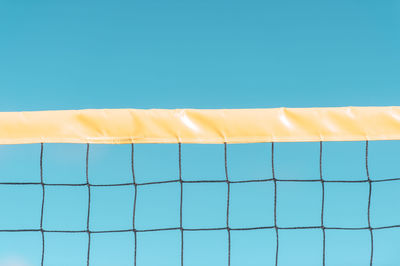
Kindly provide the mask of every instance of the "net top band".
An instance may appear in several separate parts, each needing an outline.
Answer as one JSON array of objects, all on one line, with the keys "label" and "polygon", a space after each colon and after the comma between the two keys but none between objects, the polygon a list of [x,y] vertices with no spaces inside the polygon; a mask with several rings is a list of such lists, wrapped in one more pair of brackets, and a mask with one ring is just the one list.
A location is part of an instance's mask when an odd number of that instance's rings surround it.
[{"label": "net top band", "polygon": [[263,109],[220,109],[216,110],[178,109],[173,110],[159,109],[142,110],[138,109],[114,109],[51,111],[19,112],[6,112],[0,113],[0,144],[55,143],[97,143],[102,144],[153,143],[245,143],[272,142],[348,141],[377,140],[400,140],[400,107],[339,107],[337,108],[285,108]]}]

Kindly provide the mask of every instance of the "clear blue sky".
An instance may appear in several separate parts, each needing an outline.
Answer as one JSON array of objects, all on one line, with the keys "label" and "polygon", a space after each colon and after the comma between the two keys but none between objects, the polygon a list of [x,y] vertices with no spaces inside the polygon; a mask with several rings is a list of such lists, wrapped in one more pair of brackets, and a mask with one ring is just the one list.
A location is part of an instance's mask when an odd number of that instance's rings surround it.
[{"label": "clear blue sky", "polygon": [[207,1],[103,1],[26,1],[1,0],[0,5],[0,107],[1,111],[91,108],[212,108],[291,107],[365,105],[398,105],[397,97],[400,90],[400,3],[396,1],[345,0],[329,1]]},{"label": "clear blue sky", "polygon": [[[399,105],[400,85],[400,1],[378,1],[266,1],[207,0],[201,1],[44,1],[0,0],[0,111],[46,110],[96,108],[243,108]],[[278,222],[280,226],[320,225],[321,184],[317,183],[281,183],[278,189]],[[231,227],[264,226],[273,224],[273,183],[232,184]],[[367,224],[368,183],[347,184],[326,184],[326,226],[360,227]],[[223,227],[225,222],[226,184],[201,185],[188,184],[185,188],[184,227]],[[168,184],[141,188],[138,195],[137,228],[176,227],[179,217],[179,185]],[[87,190],[83,187],[58,189],[47,187],[44,227],[57,230],[80,230],[86,227]],[[40,187],[4,186],[0,187],[0,228],[38,228],[42,192]],[[131,225],[133,190],[128,188],[92,188],[91,230],[124,229]],[[44,147],[44,178],[47,183],[85,183],[85,145],[52,144]],[[298,144],[276,144],[276,177],[284,179],[319,178],[319,143]],[[129,145],[92,145],[89,176],[92,183],[118,183],[131,181]],[[365,143],[324,143],[323,172],[326,179],[365,179]],[[274,265],[275,256],[275,234],[273,230],[235,232],[232,236],[232,266]],[[271,178],[270,144],[228,145],[228,167],[231,180]],[[0,146],[0,182],[37,182],[39,177],[39,159],[40,145]],[[327,265],[369,265],[370,240],[368,231],[327,232]],[[137,145],[136,162],[137,181],[177,179],[177,145]],[[280,233],[280,266],[321,265],[321,229]],[[222,145],[184,145],[182,149],[183,179],[225,179]],[[185,266],[227,265],[226,231],[202,233],[196,232],[185,233]],[[161,233],[145,233],[138,238],[138,266],[179,266],[180,239],[177,231]],[[0,233],[0,266],[40,266],[41,233]],[[67,266],[86,265],[87,234],[70,235],[47,233],[45,266]],[[93,236],[91,266],[132,265],[133,234],[124,233]],[[374,183],[371,211],[373,227],[400,224],[399,182]],[[373,179],[398,177],[399,142],[370,143],[370,172]],[[375,233],[374,266],[398,266],[400,229],[387,229]]]}]

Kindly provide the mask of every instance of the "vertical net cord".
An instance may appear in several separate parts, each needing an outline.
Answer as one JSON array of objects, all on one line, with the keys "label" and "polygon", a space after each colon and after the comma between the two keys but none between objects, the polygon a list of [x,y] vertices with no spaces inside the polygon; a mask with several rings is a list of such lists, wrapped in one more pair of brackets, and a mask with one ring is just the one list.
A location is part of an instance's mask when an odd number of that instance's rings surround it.
[{"label": "vertical net cord", "polygon": [[368,141],[366,141],[365,150],[365,160],[366,172],[368,180],[369,187],[368,206],[368,228],[370,232],[371,245],[370,262],[370,266],[372,266],[373,262],[374,241],[373,236],[373,231],[371,225],[370,213],[372,190],[372,184],[369,173],[368,162]]},{"label": "vertical net cord", "polygon": [[232,265],[231,264],[231,235],[229,223],[229,219],[230,203],[230,183],[228,173],[227,147],[227,143],[225,141],[224,146],[224,153],[225,171],[227,187],[227,201],[226,220],[226,225],[228,236],[228,266]]},{"label": "vertical net cord", "polygon": [[132,227],[134,235],[134,266],[136,266],[137,256],[137,234],[135,222],[136,213],[137,193],[137,186],[134,168],[134,145],[132,142],[131,147],[131,163],[132,177],[134,188],[134,197],[133,208]]},{"label": "vertical net cord", "polygon": [[326,236],[324,224],[324,218],[325,198],[325,186],[323,178],[322,163],[323,146],[323,142],[321,140],[320,145],[320,150],[319,163],[320,177],[322,189],[321,209],[321,227],[323,235],[323,251],[322,262],[323,266],[325,266],[326,260]]},{"label": "vertical net cord", "polygon": [[42,247],[41,262],[41,266],[45,265],[44,264],[45,244],[44,232],[43,227],[44,208],[45,200],[45,187],[43,177],[43,143],[41,143],[40,154],[40,178],[42,190],[42,198],[41,211],[40,226],[40,230],[42,238]]},{"label": "vertical net cord", "polygon": [[272,174],[274,185],[274,227],[276,235],[276,243],[275,262],[275,266],[279,265],[278,264],[278,260],[279,242],[279,233],[277,223],[277,181],[275,177],[274,157],[274,142],[272,142],[271,145],[271,158]]},{"label": "vertical net cord", "polygon": [[88,188],[88,203],[87,222],[87,226],[86,231],[88,235],[88,240],[87,259],[87,266],[89,266],[90,262],[90,254],[91,238],[91,234],[89,226],[90,226],[90,215],[91,197],[91,192],[89,180],[89,173],[88,169],[89,163],[89,150],[90,146],[91,145],[87,144],[86,157],[86,184]]},{"label": "vertical net cord", "polygon": [[183,222],[183,189],[182,170],[182,158],[181,143],[179,143],[178,146],[178,155],[179,173],[180,193],[180,224],[179,228],[181,233],[181,266],[185,265],[184,264],[184,241]]}]

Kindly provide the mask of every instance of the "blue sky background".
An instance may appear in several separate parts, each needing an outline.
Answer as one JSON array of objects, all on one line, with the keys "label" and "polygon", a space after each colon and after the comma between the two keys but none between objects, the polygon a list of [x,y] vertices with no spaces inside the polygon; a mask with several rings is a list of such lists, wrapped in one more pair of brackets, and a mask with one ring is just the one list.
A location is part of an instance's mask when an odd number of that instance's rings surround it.
[{"label": "blue sky background", "polygon": [[0,67],[1,111],[91,108],[212,108],[299,107],[365,105],[398,105],[400,51],[400,5],[398,1],[388,0],[383,2],[346,0],[330,1],[224,1],[220,0],[204,1],[74,1],[22,1],[1,0],[0,5]]},{"label": "blue sky background", "polygon": [[[222,1],[28,1],[0,0],[0,111],[14,111],[101,108],[244,108],[397,105],[400,94],[400,1],[380,1]],[[317,183],[278,184],[278,222],[281,226],[320,225],[321,186]],[[232,184],[231,227],[273,225],[273,183],[268,183]],[[187,184],[184,195],[184,227],[224,227],[225,217],[226,184],[201,185]],[[326,226],[365,227],[368,184],[330,184],[326,185]],[[138,193],[137,226],[141,228],[175,227],[179,221],[179,185],[169,184],[140,188]],[[49,229],[81,230],[86,226],[87,191],[84,187],[65,188],[47,187],[44,226]],[[2,186],[0,190],[0,228],[8,229],[38,227],[40,219],[41,187]],[[92,188],[91,228],[95,230],[122,229],[131,226],[133,189],[125,188]],[[51,144],[44,147],[44,178],[47,183],[83,183],[85,176],[85,145]],[[130,182],[130,145],[92,145],[88,174],[92,183],[113,183]],[[276,144],[276,174],[277,178],[298,179],[319,178],[319,143],[314,143]],[[324,143],[323,172],[326,179],[365,179],[365,143]],[[178,147],[172,145],[137,145],[135,162],[138,182],[174,179],[178,176]],[[270,144],[228,145],[229,177],[233,180],[271,178]],[[232,265],[274,265],[275,235],[273,230],[232,232]],[[280,265],[321,265],[322,233],[319,229],[280,232]],[[327,265],[369,265],[369,231],[329,232],[327,236]],[[222,145],[182,145],[183,179],[225,179]],[[0,181],[39,181],[39,145],[0,146]],[[227,265],[227,245],[226,232],[185,233],[185,266]],[[179,232],[143,233],[138,238],[138,266],[179,265]],[[41,233],[0,233],[0,266],[40,266]],[[132,265],[133,233],[93,235],[91,265]],[[46,235],[46,265],[56,266],[85,265],[87,235],[83,234],[70,235],[50,233]],[[372,226],[400,224],[400,182],[374,183],[371,211]],[[370,172],[373,179],[399,177],[399,141],[370,143]],[[374,233],[375,249],[374,265],[398,265],[400,229],[388,229]]]}]

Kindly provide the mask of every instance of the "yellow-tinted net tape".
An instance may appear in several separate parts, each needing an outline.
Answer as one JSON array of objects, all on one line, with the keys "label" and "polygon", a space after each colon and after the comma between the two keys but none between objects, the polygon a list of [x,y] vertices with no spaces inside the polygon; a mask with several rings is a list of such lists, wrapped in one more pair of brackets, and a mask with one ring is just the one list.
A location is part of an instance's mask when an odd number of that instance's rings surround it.
[{"label": "yellow-tinted net tape", "polygon": [[155,109],[151,110],[124,109],[82,110],[26,112],[8,112],[0,113],[0,144],[46,143],[105,143],[109,144],[136,143],[242,143],[269,142],[334,141],[385,140],[400,140],[400,107],[341,107],[339,108],[287,108],[265,109],[234,109],[204,110],[188,109],[166,110]]}]

